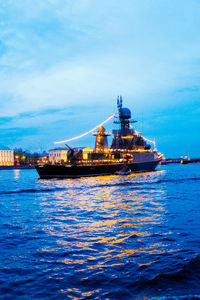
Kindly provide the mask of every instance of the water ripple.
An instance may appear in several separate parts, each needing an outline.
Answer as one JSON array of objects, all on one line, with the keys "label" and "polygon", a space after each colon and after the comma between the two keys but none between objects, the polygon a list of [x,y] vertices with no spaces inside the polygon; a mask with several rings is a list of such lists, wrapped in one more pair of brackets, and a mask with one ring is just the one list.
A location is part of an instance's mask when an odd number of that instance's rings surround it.
[{"label": "water ripple", "polygon": [[183,166],[165,166],[164,170],[148,173],[132,174],[128,176],[108,176],[61,180],[38,180],[34,170],[25,171],[21,170],[16,177],[15,171],[3,172],[10,184],[5,185],[5,178],[0,176],[0,245],[0,291],[4,298],[35,299],[144,299],[150,297],[194,295],[199,294],[200,270],[200,245],[199,241],[200,229],[200,204],[198,200],[200,195],[199,187],[200,173],[199,165]]}]

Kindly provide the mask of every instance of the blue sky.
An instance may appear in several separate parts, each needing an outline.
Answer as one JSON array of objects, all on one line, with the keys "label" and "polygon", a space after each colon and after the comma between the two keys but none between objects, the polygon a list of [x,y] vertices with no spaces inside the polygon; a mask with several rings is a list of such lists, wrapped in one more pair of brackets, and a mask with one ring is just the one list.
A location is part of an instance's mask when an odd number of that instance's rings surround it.
[{"label": "blue sky", "polygon": [[[0,133],[0,143],[12,147],[21,147],[32,150],[51,149],[54,141],[69,138],[89,130],[116,111],[116,95],[123,95],[124,105],[131,109],[134,117],[139,121],[136,126],[137,131],[142,130],[144,136],[156,138],[158,150],[164,153],[166,157],[185,155],[189,154],[193,157],[200,157],[200,144],[199,137],[200,123],[199,119],[200,109],[199,95],[200,81],[200,1],[196,0],[156,0],[100,0],[33,0],[4,0],[0,5]],[[72,146],[94,145],[94,139],[91,135],[81,140],[72,143]],[[112,121],[105,127],[111,131]]]}]

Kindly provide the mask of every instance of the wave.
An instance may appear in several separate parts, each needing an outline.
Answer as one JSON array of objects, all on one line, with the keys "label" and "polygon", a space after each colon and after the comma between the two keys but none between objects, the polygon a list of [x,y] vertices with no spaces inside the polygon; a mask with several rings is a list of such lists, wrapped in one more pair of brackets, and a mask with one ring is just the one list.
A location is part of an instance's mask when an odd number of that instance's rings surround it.
[{"label": "wave", "polygon": [[54,192],[60,190],[66,190],[66,188],[50,188],[52,189],[48,188],[50,189],[23,189],[12,191],[2,191],[1,190],[0,195],[2,194],[3,195],[15,194],[28,193],[41,193]]},{"label": "wave", "polygon": [[199,299],[198,300],[200,299],[200,295],[197,295],[193,294],[195,295],[191,295],[177,296],[170,296],[170,298],[167,296],[160,297],[158,298],[159,297],[154,298],[153,296],[153,298],[149,298],[149,300],[195,300]]},{"label": "wave", "polygon": [[150,181],[131,181],[119,182],[111,184],[110,183],[106,184],[100,184],[92,186],[90,186],[90,188],[107,187],[116,187],[125,186],[123,187],[129,186],[133,186],[136,188],[138,188],[140,186],[144,187],[145,185],[145,189],[147,188],[146,185],[151,185],[151,189],[155,189],[152,186],[152,185],[157,184],[168,183],[172,182],[176,183],[188,181],[200,181],[200,178],[190,177],[192,178],[169,179],[149,180]]},{"label": "wave", "polygon": [[191,181],[200,181],[200,178],[198,177],[190,177],[192,178],[188,178],[172,179],[163,179],[163,180],[161,179],[157,181],[154,182],[155,184],[162,183],[174,182],[178,183],[179,182],[183,182],[188,181],[186,182]]},{"label": "wave", "polygon": [[[145,187],[145,189],[150,189],[152,190],[156,188],[151,185],[166,183],[175,182],[175,183],[189,181],[200,181],[200,178],[196,177],[192,177],[190,178],[170,179],[164,179],[144,181],[129,181],[113,183],[93,185],[94,186],[88,186],[87,188],[91,189],[98,188],[120,187],[132,187],[135,189],[140,189]],[[66,187],[60,188],[56,187],[54,188],[36,189],[32,188],[28,189],[23,189],[11,191],[0,191],[0,195],[18,194],[25,193],[41,193],[54,192],[62,190],[67,190],[67,188]],[[83,187],[76,187],[75,189],[79,190],[83,190]],[[86,188],[84,185],[84,190]],[[150,185],[150,187],[147,186]]]},{"label": "wave", "polygon": [[195,291],[199,292],[200,272],[200,255],[198,255],[190,260],[184,265],[179,265],[179,269],[173,272],[169,273],[156,275],[155,277],[149,280],[141,280],[137,282],[137,286],[138,288],[143,290],[150,289],[154,289],[158,290],[163,291],[163,292],[170,289],[172,293],[174,289],[175,290],[182,290],[182,292],[185,288],[190,293]]}]

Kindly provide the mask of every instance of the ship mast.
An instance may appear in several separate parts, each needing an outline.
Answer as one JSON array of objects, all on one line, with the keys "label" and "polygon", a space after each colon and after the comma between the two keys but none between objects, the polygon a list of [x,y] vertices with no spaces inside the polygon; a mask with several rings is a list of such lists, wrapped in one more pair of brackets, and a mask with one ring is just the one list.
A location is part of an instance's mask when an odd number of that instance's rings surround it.
[{"label": "ship mast", "polygon": [[114,120],[115,125],[116,124],[120,124],[120,129],[116,130],[113,130],[113,140],[111,148],[114,149],[132,149],[132,146],[135,133],[134,129],[130,129],[130,123],[134,123],[138,121],[136,121],[131,119],[131,111],[127,108],[123,108],[123,101],[122,96],[118,96],[117,99],[118,114],[118,118]]}]

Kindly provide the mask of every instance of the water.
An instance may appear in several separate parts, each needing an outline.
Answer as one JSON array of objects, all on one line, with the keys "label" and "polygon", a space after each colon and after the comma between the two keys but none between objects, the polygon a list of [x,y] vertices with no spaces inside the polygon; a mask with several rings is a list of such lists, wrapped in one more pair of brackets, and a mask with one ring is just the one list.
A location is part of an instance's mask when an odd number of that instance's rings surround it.
[{"label": "water", "polygon": [[200,295],[200,164],[174,165],[162,166],[155,172],[124,176],[110,176],[60,180],[38,180],[38,176],[35,170],[28,170],[0,171],[0,298],[5,299],[144,299],[153,297],[195,295]]}]

